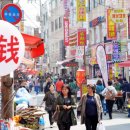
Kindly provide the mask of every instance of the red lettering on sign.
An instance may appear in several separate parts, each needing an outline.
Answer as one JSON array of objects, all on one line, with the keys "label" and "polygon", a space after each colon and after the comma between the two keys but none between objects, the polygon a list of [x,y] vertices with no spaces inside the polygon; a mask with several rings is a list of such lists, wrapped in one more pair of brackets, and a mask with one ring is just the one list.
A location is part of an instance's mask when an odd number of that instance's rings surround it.
[{"label": "red lettering on sign", "polygon": [[19,59],[19,57],[17,57],[18,52],[19,48],[18,47],[19,43],[17,38],[13,36],[11,36],[10,43],[9,43],[6,45],[10,48],[6,50],[8,51],[6,52],[10,52],[10,58],[6,59],[6,63],[7,63],[12,60],[17,64]]},{"label": "red lettering on sign", "polygon": [[[0,35],[0,62],[6,61],[5,62],[7,63],[11,61],[12,59],[17,65],[19,58],[17,55],[18,55],[19,47],[19,43],[17,37],[11,35],[10,40],[9,44],[8,42],[7,44],[7,39],[5,39],[3,35]],[[10,53],[10,56],[7,55],[7,53]]]}]

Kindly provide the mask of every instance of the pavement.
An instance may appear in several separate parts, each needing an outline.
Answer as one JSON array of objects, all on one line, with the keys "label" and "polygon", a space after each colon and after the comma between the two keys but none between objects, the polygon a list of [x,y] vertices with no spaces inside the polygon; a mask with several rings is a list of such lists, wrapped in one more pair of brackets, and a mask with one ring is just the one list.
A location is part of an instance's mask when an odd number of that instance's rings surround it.
[{"label": "pavement", "polygon": [[[127,117],[127,113],[114,112],[113,115],[113,119],[111,120],[110,121],[108,115],[104,115],[103,117],[103,121],[102,122],[104,125],[106,129],[107,130],[130,130],[130,118]],[[56,123],[54,124],[54,128],[50,128],[48,115],[47,113],[45,116],[44,114],[45,124],[45,130],[58,130]],[[34,101],[37,101],[37,106],[41,105],[44,95],[42,94],[38,94],[37,96],[34,94],[33,93],[34,98],[35,96],[37,100]],[[80,120],[78,120],[78,125],[74,126],[71,127],[71,130],[86,130],[84,125],[80,125]]]}]

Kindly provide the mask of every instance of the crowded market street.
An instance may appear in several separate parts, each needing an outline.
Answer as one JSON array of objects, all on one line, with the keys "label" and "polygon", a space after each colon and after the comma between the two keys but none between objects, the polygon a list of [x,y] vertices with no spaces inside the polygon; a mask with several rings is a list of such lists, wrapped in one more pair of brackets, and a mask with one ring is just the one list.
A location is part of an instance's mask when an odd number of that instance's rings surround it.
[{"label": "crowded market street", "polygon": [[0,0],[0,130],[130,130],[130,0]]}]

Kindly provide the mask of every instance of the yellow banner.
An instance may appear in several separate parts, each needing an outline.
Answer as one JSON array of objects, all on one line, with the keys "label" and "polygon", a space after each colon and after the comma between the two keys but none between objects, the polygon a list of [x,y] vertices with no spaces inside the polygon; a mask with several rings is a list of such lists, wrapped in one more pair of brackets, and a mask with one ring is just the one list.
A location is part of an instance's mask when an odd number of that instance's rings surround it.
[{"label": "yellow banner", "polygon": [[77,14],[77,21],[84,22],[86,21],[86,0],[77,0],[77,8],[76,6]]}]

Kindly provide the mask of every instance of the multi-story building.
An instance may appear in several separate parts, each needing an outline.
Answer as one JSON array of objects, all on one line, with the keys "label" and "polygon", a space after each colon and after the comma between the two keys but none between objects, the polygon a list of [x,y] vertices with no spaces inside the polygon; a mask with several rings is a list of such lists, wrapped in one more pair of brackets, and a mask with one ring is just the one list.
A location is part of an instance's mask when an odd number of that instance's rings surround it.
[{"label": "multi-story building", "polygon": [[[96,77],[99,75],[100,75],[99,67],[96,60],[96,47],[100,44],[104,45],[106,51],[108,68],[109,78],[111,78],[114,76],[118,76],[119,73],[122,73],[122,69],[119,68],[117,62],[120,62],[126,60],[126,55],[127,49],[126,51],[127,45],[127,23],[123,24],[119,24],[119,29],[121,30],[116,30],[120,32],[118,33],[117,31],[118,38],[120,38],[116,40],[120,41],[121,52],[120,53],[120,59],[119,61],[115,61],[113,58],[113,50],[114,52],[113,44],[113,40],[108,40],[107,37],[107,24],[106,19],[107,19],[106,15],[107,13],[107,9],[112,9],[119,8],[117,9],[123,8],[127,9],[129,8],[128,6],[130,1],[128,0],[127,2],[123,0],[114,1],[108,0],[89,0],[88,3],[88,8],[89,26],[89,47],[91,52],[89,70],[89,74],[90,78],[95,77]],[[124,44],[121,43],[123,42]],[[125,47],[125,51],[124,49]]]},{"label": "multi-story building", "polygon": [[65,56],[65,49],[63,39],[63,31],[64,33],[63,26],[63,18],[64,14],[63,5],[63,0],[48,0],[42,5],[41,14],[42,18],[41,16],[42,21],[41,26],[41,35],[45,41],[46,48],[47,52],[47,56],[49,61],[48,68],[49,66],[49,72],[58,73],[60,73],[60,69],[58,69],[57,62],[57,61],[61,61],[64,60]]}]

